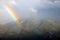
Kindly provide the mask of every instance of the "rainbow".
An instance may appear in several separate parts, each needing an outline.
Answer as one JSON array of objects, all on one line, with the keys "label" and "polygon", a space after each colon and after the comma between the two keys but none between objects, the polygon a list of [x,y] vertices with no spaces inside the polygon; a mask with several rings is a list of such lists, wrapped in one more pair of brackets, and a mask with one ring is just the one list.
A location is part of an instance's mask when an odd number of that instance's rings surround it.
[{"label": "rainbow", "polygon": [[16,22],[21,29],[21,27],[25,30],[26,30],[25,26],[20,22],[22,22],[18,17],[11,7],[5,4],[2,6],[4,6],[4,10],[5,8],[9,14],[14,20],[15,22],[16,20]]},{"label": "rainbow", "polygon": [[10,7],[6,5],[4,5],[5,8],[9,14],[10,16],[11,14],[11,16],[14,20],[15,21],[20,24],[21,23],[21,19],[20,21],[16,14],[11,7]]}]

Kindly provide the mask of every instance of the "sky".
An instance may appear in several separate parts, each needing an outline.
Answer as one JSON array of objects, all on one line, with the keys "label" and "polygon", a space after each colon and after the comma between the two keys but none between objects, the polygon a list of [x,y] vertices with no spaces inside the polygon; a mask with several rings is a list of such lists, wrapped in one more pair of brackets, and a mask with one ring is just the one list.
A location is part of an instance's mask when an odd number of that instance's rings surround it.
[{"label": "sky", "polygon": [[60,20],[60,0],[0,0],[0,24],[5,24],[5,23],[13,21],[12,17],[10,17],[12,16],[8,14],[4,8],[3,3],[4,3],[9,6],[15,11],[17,16],[21,19],[31,18],[29,17],[33,18],[31,17],[40,19],[43,18],[51,18],[55,19]]}]

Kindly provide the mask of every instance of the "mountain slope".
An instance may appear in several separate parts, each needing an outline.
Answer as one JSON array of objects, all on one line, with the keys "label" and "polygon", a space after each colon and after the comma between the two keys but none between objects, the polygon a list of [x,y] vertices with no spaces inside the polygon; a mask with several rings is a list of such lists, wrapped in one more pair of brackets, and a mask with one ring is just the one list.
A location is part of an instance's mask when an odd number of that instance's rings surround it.
[{"label": "mountain slope", "polygon": [[[45,33],[53,34],[54,33],[59,31],[60,29],[60,23],[59,23],[56,21],[51,19],[43,20],[38,20],[32,19],[28,19],[24,21],[23,20],[23,24],[27,29],[27,31],[22,28],[23,27],[20,28],[17,24],[17,23],[13,21],[13,22],[8,23],[4,25],[2,25],[5,30],[2,32],[5,32],[3,36],[4,37],[14,37],[18,36],[22,37],[29,36],[27,37],[34,35],[41,35]],[[1,29],[3,30],[2,27]],[[1,34],[1,36],[2,36],[2,35]]]}]

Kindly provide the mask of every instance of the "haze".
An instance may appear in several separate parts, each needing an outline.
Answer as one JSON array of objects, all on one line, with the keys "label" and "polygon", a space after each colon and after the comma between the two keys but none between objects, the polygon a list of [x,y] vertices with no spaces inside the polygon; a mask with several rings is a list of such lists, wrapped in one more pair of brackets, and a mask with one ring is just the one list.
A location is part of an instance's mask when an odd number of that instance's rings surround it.
[{"label": "haze", "polygon": [[22,20],[23,19],[30,18],[34,17],[33,18],[43,19],[44,17],[44,19],[48,18],[52,18],[59,21],[60,19],[60,0],[0,0],[0,24],[5,24],[9,22],[14,21],[12,17],[11,18],[11,14],[10,16],[8,12],[7,14],[7,10],[3,7],[3,3],[4,3],[12,8],[16,13],[18,17]]}]

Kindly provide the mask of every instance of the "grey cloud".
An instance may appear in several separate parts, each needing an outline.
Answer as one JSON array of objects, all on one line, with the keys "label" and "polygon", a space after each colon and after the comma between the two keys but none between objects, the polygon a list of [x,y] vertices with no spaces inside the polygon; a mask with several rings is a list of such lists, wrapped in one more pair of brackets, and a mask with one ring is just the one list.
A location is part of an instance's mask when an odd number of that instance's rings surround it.
[{"label": "grey cloud", "polygon": [[[25,18],[33,16],[31,17],[37,17],[38,15],[37,16],[38,12],[39,11],[41,11],[37,9],[46,9],[50,8],[59,7],[60,9],[60,0],[16,0],[15,3],[16,1],[16,5],[11,4],[10,6],[12,7],[18,16],[18,17]],[[8,6],[10,3],[10,1],[4,0],[6,1],[2,1],[5,2]],[[38,11],[36,13],[31,11]],[[11,18],[10,17],[10,19],[11,19]]]},{"label": "grey cloud", "polygon": [[[16,10],[18,13],[17,12],[18,16],[26,18],[25,17],[31,17],[33,15],[33,17],[37,17],[39,13],[40,13],[40,16],[42,14],[43,17],[43,14],[47,15],[45,13],[47,12],[43,13],[40,12],[38,13],[38,11],[43,11],[44,12],[43,10],[46,10],[47,9],[47,11],[50,11],[47,13],[49,17],[50,16],[51,17],[51,15],[53,16],[54,15],[55,15],[58,10],[55,13],[54,10],[56,10],[57,8],[60,8],[58,4],[59,4],[58,2],[60,1],[60,0],[17,0],[17,4],[20,6],[16,7],[17,10]],[[31,10],[29,10],[29,8],[34,8],[35,10],[37,10],[37,13],[36,16],[34,16],[35,14]],[[51,15],[49,15],[49,12],[51,12]],[[54,2],[58,1],[57,3]],[[20,10],[20,11],[17,11],[17,10]],[[53,12],[53,15],[52,15]],[[52,8],[50,9],[50,8]],[[39,9],[41,9],[39,10]],[[18,8],[18,9],[17,8]],[[56,8],[56,9],[55,9]],[[53,10],[52,10],[53,9]],[[52,10],[52,11],[51,11]],[[20,15],[19,14],[20,14]],[[21,16],[20,16],[21,15]]]},{"label": "grey cloud", "polygon": [[[57,6],[58,8],[60,1],[59,3],[60,0],[17,0],[17,1],[19,5],[19,7],[32,7],[37,8],[35,7],[44,8],[56,7]],[[54,2],[58,1],[57,2],[57,3]]]}]

